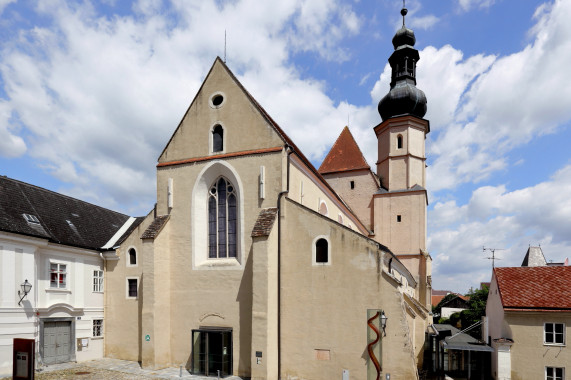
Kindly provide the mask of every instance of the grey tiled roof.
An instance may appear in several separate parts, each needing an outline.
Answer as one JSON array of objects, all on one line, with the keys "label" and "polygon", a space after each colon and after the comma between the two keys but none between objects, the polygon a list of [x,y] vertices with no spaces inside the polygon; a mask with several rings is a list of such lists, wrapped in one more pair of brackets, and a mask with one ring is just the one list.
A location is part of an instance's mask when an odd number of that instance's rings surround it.
[{"label": "grey tiled roof", "polygon": [[[98,249],[107,243],[129,218],[129,216],[42,188],[0,175],[0,231],[2,231],[47,239],[52,242],[77,247],[92,249]],[[32,223],[25,220],[24,213],[37,218],[38,223]]]},{"label": "grey tiled roof", "polygon": [[170,216],[168,215],[164,215],[160,216],[157,216],[153,221],[142,234],[141,239],[155,239],[158,235],[168,220]]},{"label": "grey tiled roof", "polygon": [[251,237],[255,237],[268,236],[270,233],[277,215],[277,208],[268,208],[260,211],[260,213],[252,231]]}]

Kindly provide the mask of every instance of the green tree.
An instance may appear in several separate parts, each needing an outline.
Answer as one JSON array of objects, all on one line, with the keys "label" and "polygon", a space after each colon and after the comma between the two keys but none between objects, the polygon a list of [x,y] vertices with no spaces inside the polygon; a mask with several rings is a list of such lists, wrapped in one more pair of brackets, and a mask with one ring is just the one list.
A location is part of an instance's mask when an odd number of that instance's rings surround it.
[{"label": "green tree", "polygon": [[[478,322],[480,322],[486,311],[486,304],[489,290],[487,286],[483,286],[482,289],[479,289],[466,294],[469,298],[468,305],[468,309],[461,312],[461,324],[464,329]],[[475,338],[481,339],[481,325],[467,332],[469,334]]]},{"label": "green tree", "polygon": [[[468,309],[462,311],[462,312],[452,314],[449,319],[439,318],[438,323],[443,324],[450,324],[462,330],[467,328],[481,321],[482,316],[484,316],[486,311],[486,304],[489,290],[487,286],[483,286],[482,289],[472,290],[465,295],[470,298],[467,302]],[[452,293],[444,297],[438,305],[432,309],[435,317],[440,317],[442,305],[446,304],[450,300],[458,296]],[[477,339],[481,339],[481,325],[465,332],[468,334]]]}]

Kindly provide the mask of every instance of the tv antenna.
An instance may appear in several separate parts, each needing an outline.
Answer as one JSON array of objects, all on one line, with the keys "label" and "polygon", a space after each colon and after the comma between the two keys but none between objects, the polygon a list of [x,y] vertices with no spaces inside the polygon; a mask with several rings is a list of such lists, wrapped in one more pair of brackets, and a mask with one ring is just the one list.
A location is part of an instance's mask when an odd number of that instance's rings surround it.
[{"label": "tv antenna", "polygon": [[489,251],[490,253],[491,251],[491,257],[487,257],[486,259],[492,260],[492,266],[494,269],[495,265],[495,260],[501,260],[500,258],[496,257],[495,252],[496,251],[500,250],[504,250],[506,249],[492,248],[486,248],[484,245],[483,247],[483,252]]}]

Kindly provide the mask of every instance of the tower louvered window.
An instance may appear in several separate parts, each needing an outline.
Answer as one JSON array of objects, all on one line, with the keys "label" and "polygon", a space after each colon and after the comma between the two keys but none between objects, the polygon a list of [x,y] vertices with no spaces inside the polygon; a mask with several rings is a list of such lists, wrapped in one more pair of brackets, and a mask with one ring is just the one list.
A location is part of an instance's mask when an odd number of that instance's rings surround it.
[{"label": "tower louvered window", "polygon": [[233,184],[223,177],[219,177],[211,187],[209,191],[208,208],[208,223],[209,259],[218,258],[237,257],[237,195]]}]

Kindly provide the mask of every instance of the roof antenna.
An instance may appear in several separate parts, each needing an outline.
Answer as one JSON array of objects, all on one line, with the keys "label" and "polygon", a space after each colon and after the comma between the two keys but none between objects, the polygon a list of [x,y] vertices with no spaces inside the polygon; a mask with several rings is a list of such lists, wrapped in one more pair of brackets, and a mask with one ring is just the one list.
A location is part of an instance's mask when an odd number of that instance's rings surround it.
[{"label": "roof antenna", "polygon": [[224,45],[224,59],[223,61],[226,65],[226,50],[227,46],[226,37],[226,30],[225,28]]},{"label": "roof antenna", "polygon": [[498,250],[504,250],[506,249],[490,248],[486,248],[484,245],[483,247],[483,251],[489,251],[493,254],[492,255],[491,257],[487,257],[487,259],[492,260],[492,268],[496,267],[495,266],[495,260],[501,260],[501,259],[495,256],[495,251]]}]

